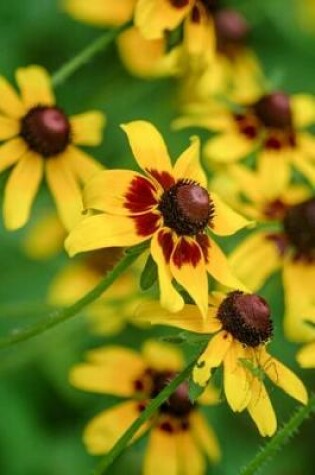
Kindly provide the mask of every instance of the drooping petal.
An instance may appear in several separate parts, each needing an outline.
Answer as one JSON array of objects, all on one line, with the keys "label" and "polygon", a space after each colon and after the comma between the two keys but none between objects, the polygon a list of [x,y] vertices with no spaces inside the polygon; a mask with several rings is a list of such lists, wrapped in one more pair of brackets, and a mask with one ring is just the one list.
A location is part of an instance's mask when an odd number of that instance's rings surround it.
[{"label": "drooping petal", "polygon": [[[122,435],[140,415],[139,404],[135,401],[126,401],[114,407],[104,411],[95,417],[86,427],[83,436],[84,442],[89,453],[96,455],[107,453],[114,445]],[[132,440],[133,441],[141,435],[146,430],[147,426],[145,423],[135,435]]]},{"label": "drooping petal", "polygon": [[240,280],[250,289],[253,291],[257,290],[262,287],[266,280],[281,267],[282,261],[275,243],[269,239],[267,233],[257,232],[244,239],[241,243],[232,253],[229,257],[229,262],[231,267]]},{"label": "drooping petal", "polygon": [[171,256],[170,265],[171,273],[175,279],[189,294],[196,303],[205,319],[207,315],[208,305],[208,281],[204,257],[202,250],[197,242],[193,239],[186,237],[181,237],[176,243]]},{"label": "drooping petal", "polygon": [[103,134],[103,129],[105,125],[106,121],[104,114],[98,111],[90,111],[70,117],[71,130],[72,134],[72,140],[74,144],[79,145],[96,146],[100,144],[102,140]]},{"label": "drooping petal", "polygon": [[64,153],[64,158],[69,164],[74,174],[82,185],[88,182],[92,177],[98,173],[103,169],[102,165],[98,162],[92,157],[78,148],[71,145],[69,145]]},{"label": "drooping petal", "polygon": [[118,215],[129,215],[145,213],[157,206],[156,189],[150,180],[143,176],[135,172],[128,170],[104,170],[91,179],[84,189],[84,202],[86,208],[99,210]]},{"label": "drooping petal", "polygon": [[161,38],[166,30],[172,30],[180,24],[189,11],[194,0],[188,0],[181,6],[177,7],[173,6],[171,2],[167,0],[138,0],[135,11],[135,24],[146,39],[154,39]]},{"label": "drooping petal", "polygon": [[300,379],[289,369],[279,361],[275,358],[270,356],[265,350],[261,354],[261,359],[260,363],[264,371],[274,384],[281,388],[284,391],[292,397],[306,405],[308,398],[307,392],[304,385]]},{"label": "drooping petal", "polygon": [[118,26],[131,19],[134,6],[134,0],[121,0],[113,2],[109,2],[105,0],[65,0],[64,5],[64,9],[72,16],[78,20],[94,25],[105,26]]},{"label": "drooping petal", "polygon": [[212,238],[209,251],[208,260],[206,266],[207,270],[210,275],[219,282],[224,285],[231,288],[242,290],[247,290],[243,283],[234,275],[226,257],[220,248]]},{"label": "drooping petal", "polygon": [[39,156],[32,152],[27,152],[14,168],[7,182],[5,190],[3,209],[5,227],[10,230],[15,230],[21,228],[28,220],[33,202],[39,188],[43,175],[43,161]]},{"label": "drooping petal", "polygon": [[61,156],[46,161],[46,176],[47,182],[54,199],[58,212],[60,218],[67,230],[71,230],[79,221],[82,217],[83,205],[81,191],[78,183],[75,178],[74,174],[65,157]]},{"label": "drooping petal", "polygon": [[127,247],[135,245],[146,240],[148,237],[139,236],[136,231],[134,223],[131,218],[122,216],[115,216],[99,214],[100,215],[91,216],[84,219],[72,230],[65,242],[65,247],[71,257],[80,252],[84,252],[107,247]]},{"label": "drooping petal", "polygon": [[251,400],[247,407],[249,413],[256,425],[260,433],[264,437],[268,436],[270,437],[274,434],[277,428],[277,421],[275,413],[270,400],[269,396],[263,383],[256,378],[254,378],[252,384],[251,390],[252,394]]},{"label": "drooping petal", "polygon": [[232,341],[233,341],[232,336],[224,331],[221,331],[213,337],[210,341],[205,351],[203,352],[194,368],[193,373],[193,380],[201,386],[205,386],[210,378],[212,369],[220,366],[231,345]]},{"label": "drooping petal", "polygon": [[184,301],[180,294],[175,289],[172,283],[172,276],[169,263],[170,259],[175,243],[171,232],[167,228],[163,228],[151,238],[151,254],[158,267],[158,274],[160,293],[160,301],[162,306],[170,312],[178,312],[184,307]]},{"label": "drooping petal", "polygon": [[170,186],[173,182],[171,162],[167,148],[163,138],[156,128],[151,123],[144,121],[134,121],[127,124],[120,125],[127,135],[130,146],[139,166],[145,171],[153,176],[161,184],[163,188]]},{"label": "drooping petal", "polygon": [[294,125],[298,128],[302,128],[307,127],[315,122],[315,99],[313,96],[305,94],[296,94],[291,96],[290,100],[292,111],[293,117],[293,121]]},{"label": "drooping petal", "polygon": [[40,105],[49,106],[55,104],[55,99],[52,90],[50,77],[46,70],[40,66],[33,65],[23,68],[19,68],[16,73],[16,77],[21,93],[24,106],[29,109]]},{"label": "drooping petal", "polygon": [[142,375],[146,368],[145,361],[133,350],[121,347],[109,346],[108,347],[90,351],[87,355],[88,362],[77,365],[70,371],[70,383],[77,388],[87,391],[99,393],[111,394],[124,397],[131,397],[135,392],[135,381]]},{"label": "drooping petal", "polygon": [[315,343],[310,343],[312,344],[305,345],[297,354],[297,360],[300,365],[304,368],[315,368]]},{"label": "drooping petal", "polygon": [[0,115],[0,140],[7,140],[19,134],[20,129],[20,125],[18,121],[16,119]]},{"label": "drooping petal", "polygon": [[[286,150],[274,150],[267,149],[260,151],[258,159],[258,170],[265,195],[270,200],[278,198],[287,187],[290,181],[291,174],[290,163],[290,152]],[[277,171],[275,174],[275,168]]]},{"label": "drooping petal", "polygon": [[230,347],[224,359],[224,389],[227,401],[234,412],[240,412],[244,410],[248,404],[251,398],[251,390],[250,386],[251,382],[247,375],[244,367],[240,364],[239,359],[241,355],[238,342],[233,342]]},{"label": "drooping petal", "polygon": [[206,461],[199,447],[193,437],[190,430],[186,430],[178,432],[177,437],[176,436],[179,471],[183,475],[204,475],[206,468]]},{"label": "drooping petal", "polygon": [[219,235],[223,236],[230,235],[235,233],[239,230],[251,224],[248,220],[239,214],[234,211],[226,204],[219,197],[216,193],[210,191],[210,197],[214,205],[214,210],[215,214],[213,220],[213,224],[212,228],[213,232]]},{"label": "drooping petal", "polygon": [[176,442],[176,435],[175,435],[158,427],[153,429],[150,435],[147,449],[145,454],[143,472],[144,475],[158,475],[156,474],[178,475],[178,462]]},{"label": "drooping petal", "polygon": [[219,462],[221,455],[220,447],[216,436],[210,424],[206,422],[205,418],[200,411],[193,411],[190,417],[191,430],[193,435],[201,448],[207,455],[210,460],[215,463]]},{"label": "drooping petal", "polygon": [[200,139],[194,136],[191,140],[191,144],[181,155],[177,160],[173,170],[175,180],[186,179],[192,180],[198,183],[203,187],[206,187],[207,181],[206,176],[201,166],[200,161]]},{"label": "drooping petal", "polygon": [[230,163],[238,161],[249,155],[256,147],[256,143],[248,139],[244,136],[236,131],[234,132],[228,132],[217,136],[209,140],[204,147],[204,153],[210,164],[215,162]]},{"label": "drooping petal", "polygon": [[6,142],[0,146],[0,172],[8,168],[14,164],[25,154],[27,150],[27,146],[25,142],[21,138],[17,137]]},{"label": "drooping petal", "polygon": [[0,98],[1,96],[0,111],[2,112],[10,117],[17,119],[21,118],[25,113],[25,109],[23,104],[13,87],[10,84],[3,76],[0,76]]},{"label": "drooping petal", "polygon": [[154,369],[157,371],[173,371],[177,372],[182,370],[184,366],[184,362],[183,353],[178,348],[173,345],[153,340],[147,340],[144,344],[142,350],[142,354],[145,361],[149,367]]}]

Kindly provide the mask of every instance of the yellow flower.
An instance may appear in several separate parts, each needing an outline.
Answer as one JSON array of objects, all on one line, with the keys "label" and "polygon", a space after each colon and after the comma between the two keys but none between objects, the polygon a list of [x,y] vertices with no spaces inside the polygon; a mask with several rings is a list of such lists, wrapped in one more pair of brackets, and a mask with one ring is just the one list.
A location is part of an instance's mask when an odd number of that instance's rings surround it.
[{"label": "yellow flower", "polygon": [[[184,362],[182,352],[170,345],[149,341],[142,347],[142,355],[130,349],[115,346],[102,348],[91,351],[87,354],[87,362],[74,367],[70,374],[70,382],[77,388],[97,393],[117,395],[128,399],[113,408],[107,409],[93,419],[85,429],[83,437],[88,451],[95,455],[108,452],[146,406],[150,399],[154,398],[183,368]],[[206,455],[213,463],[220,459],[220,451],[216,437],[199,408],[199,404],[211,405],[218,402],[217,392],[210,386],[194,405],[188,398],[188,382],[184,381],[152,418],[136,435],[134,440],[140,436],[145,430],[150,429],[149,440],[145,455],[143,475],[169,474],[178,475],[183,472],[183,467],[190,466],[190,473],[203,475],[206,471]]]},{"label": "yellow flower", "polygon": [[150,240],[152,256],[157,265],[162,305],[175,312],[184,306],[183,299],[173,286],[172,279],[176,280],[191,296],[205,316],[208,304],[208,288],[207,271],[217,280],[229,287],[238,286],[227,265],[227,260],[219,247],[207,231],[223,236],[232,234],[247,225],[248,221],[230,209],[213,193],[209,194],[206,188],[207,182],[199,163],[199,140],[194,138],[189,148],[183,152],[173,168],[166,146],[162,137],[152,124],[142,121],[137,121],[121,126],[126,134],[138,164],[145,171],[146,176],[130,170],[106,170],[91,179],[85,189],[84,196],[85,207],[90,210],[96,210],[97,214],[89,216],[73,229],[66,241],[66,247],[71,256],[77,253],[101,248],[119,246],[129,247]]},{"label": "yellow flower", "polygon": [[101,142],[104,117],[102,113],[95,111],[86,112],[69,118],[55,103],[50,77],[46,71],[39,66],[31,66],[24,68],[19,68],[16,73],[16,79],[22,96],[20,98],[4,77],[0,77],[0,93],[1,97],[0,112],[0,140],[5,141],[0,147],[0,172],[15,165],[6,185],[3,204],[4,222],[7,229],[14,230],[20,228],[28,221],[33,202],[44,175],[54,199],[61,219],[65,227],[69,229],[78,221],[82,210],[81,185],[102,167],[94,159],[79,149],[77,145],[95,146]]},{"label": "yellow flower", "polygon": [[298,352],[297,356],[297,360],[301,367],[306,368],[315,368],[315,342],[313,338],[313,341],[310,343],[306,345]]},{"label": "yellow flower", "polygon": [[[255,152],[258,170],[262,175],[266,189],[276,182],[278,187],[282,187],[288,184],[291,174],[291,165],[295,168],[313,184],[315,183],[315,140],[313,135],[304,129],[315,122],[315,99],[311,96],[301,94],[290,96],[280,91],[276,91],[262,96],[252,104],[243,105],[239,112],[234,112],[227,106],[215,104],[217,110],[213,110],[213,105],[201,105],[199,109],[196,107],[192,116],[180,120],[180,125],[196,125],[218,131],[218,135],[208,141],[205,146],[204,153],[210,165],[220,163],[229,165],[245,158],[251,153]],[[273,173],[276,167],[277,173]]]},{"label": "yellow flower", "polygon": [[233,291],[226,296],[217,294],[212,297],[212,306],[209,307],[207,319],[203,320],[195,305],[186,305],[182,311],[174,315],[164,310],[156,303],[144,304],[140,312],[140,319],[148,320],[152,323],[175,326],[189,331],[206,334],[215,333],[199,358],[193,372],[193,380],[201,386],[206,386],[215,369],[223,365],[224,392],[228,403],[234,412],[240,412],[247,409],[262,436],[272,436],[276,430],[277,424],[276,416],[264,383],[265,374],[276,385],[300,402],[306,404],[308,399],[306,389],[298,377],[279,361],[270,355],[266,350],[266,346],[272,335],[272,324],[269,307],[266,301],[256,294],[245,294],[240,291]]},{"label": "yellow flower", "polygon": [[93,25],[104,26],[120,26],[132,18],[135,5],[137,0],[119,0],[111,2],[107,0],[63,0],[63,8],[72,16],[76,19]]},{"label": "yellow flower", "polygon": [[229,260],[231,266],[235,273],[247,287],[254,291],[259,289],[272,274],[281,270],[285,294],[285,315],[284,324],[287,337],[295,341],[314,338],[314,329],[307,324],[306,320],[315,321],[315,307],[314,292],[315,270],[315,198],[310,196],[310,192],[305,186],[293,185],[281,190],[275,178],[279,176],[279,169],[270,180],[270,186],[266,187],[262,176],[256,174],[241,166],[233,166],[229,171],[237,180],[243,195],[246,199],[246,203],[238,203],[237,208],[242,210],[245,214],[258,221],[264,221],[277,227],[273,230],[263,230],[255,231],[240,244],[231,254]]}]

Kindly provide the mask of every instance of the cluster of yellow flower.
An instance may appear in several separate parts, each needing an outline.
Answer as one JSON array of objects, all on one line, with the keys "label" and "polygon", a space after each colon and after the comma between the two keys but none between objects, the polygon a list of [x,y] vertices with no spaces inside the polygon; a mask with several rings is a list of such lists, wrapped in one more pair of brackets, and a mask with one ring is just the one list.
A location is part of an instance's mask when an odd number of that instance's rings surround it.
[{"label": "cluster of yellow flower", "polygon": [[[62,305],[73,302],[94,286],[121,258],[124,248],[143,244],[147,264],[157,271],[159,302],[138,291],[137,282],[145,261],[139,262],[118,280],[89,310],[94,331],[107,334],[119,332],[128,321],[141,326],[148,324],[173,326],[192,333],[203,334],[208,343],[202,350],[192,373],[192,380],[204,390],[196,402],[191,400],[188,381],[182,383],[137,436],[152,427],[144,464],[144,474],[149,475],[157,473],[197,475],[205,472],[205,454],[213,463],[220,458],[220,450],[215,436],[199,410],[199,404],[218,404],[220,395],[209,383],[214,370],[222,365],[225,397],[232,410],[238,413],[247,409],[262,436],[273,436],[277,426],[276,416],[265,386],[264,375],[292,397],[305,405],[308,394],[299,378],[266,350],[273,334],[270,306],[258,293],[268,277],[281,269],[285,294],[284,328],[288,339],[308,343],[296,356],[302,367],[315,367],[315,199],[312,191],[315,183],[315,138],[308,128],[315,122],[315,98],[305,94],[290,95],[283,91],[269,89],[258,60],[246,43],[250,27],[242,14],[232,8],[223,8],[219,0],[65,0],[65,8],[75,18],[101,26],[118,26],[134,18],[134,25],[119,35],[118,45],[122,60],[132,73],[147,77],[170,75],[178,78],[181,115],[173,124],[174,128],[198,126],[216,133],[204,144],[203,155],[211,177],[209,182],[200,164],[200,141],[196,136],[173,165],[166,144],[157,129],[149,122],[139,120],[121,125],[141,173],[131,170],[106,170],[95,160],[79,149],[79,145],[96,146],[101,142],[105,119],[102,113],[93,111],[70,117],[55,103],[50,77],[42,67],[34,66],[18,69],[16,78],[20,91],[20,97],[4,78],[0,78],[0,140],[0,171],[14,166],[6,184],[3,208],[6,229],[15,230],[25,225],[44,173],[58,212],[58,219],[51,215],[35,225],[25,243],[26,250],[32,257],[45,258],[60,249],[63,241],[70,256],[86,252],[86,258],[67,267],[52,285],[49,298],[52,303]],[[86,363],[77,366],[71,371],[70,382],[80,389],[126,397],[127,401],[98,415],[87,427],[83,437],[88,450],[94,454],[106,453],[147,405],[184,368],[183,356],[178,348],[166,343],[147,341],[140,355],[131,349],[109,346],[89,352]],[[228,257],[224,254],[216,237],[232,235],[248,227],[246,236]]]}]

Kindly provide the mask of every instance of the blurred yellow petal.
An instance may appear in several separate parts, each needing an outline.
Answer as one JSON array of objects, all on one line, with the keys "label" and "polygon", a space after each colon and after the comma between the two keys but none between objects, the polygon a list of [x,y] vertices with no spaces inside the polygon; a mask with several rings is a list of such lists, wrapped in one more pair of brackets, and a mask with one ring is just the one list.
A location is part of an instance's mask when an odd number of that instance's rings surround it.
[{"label": "blurred yellow petal", "polygon": [[263,150],[259,152],[258,161],[258,170],[265,195],[269,200],[275,199],[279,197],[289,184],[291,176],[289,157],[290,152],[283,150]]},{"label": "blurred yellow petal", "polygon": [[65,160],[69,162],[69,166],[70,166],[74,174],[78,179],[82,185],[88,182],[92,177],[98,173],[103,169],[102,165],[98,162],[92,157],[78,148],[71,145],[69,145],[63,155]]},{"label": "blurred yellow petal", "polygon": [[6,79],[2,76],[0,76],[0,94],[1,100],[0,107],[0,111],[6,115],[13,118],[18,119],[22,117],[26,113],[23,103],[14,89]]},{"label": "blurred yellow petal", "polygon": [[27,146],[25,142],[19,137],[10,140],[1,145],[0,146],[0,172],[10,167],[14,164],[25,154],[27,150]]},{"label": "blurred yellow petal", "polygon": [[296,127],[300,128],[307,127],[315,122],[315,100],[314,96],[309,95],[305,94],[296,94],[291,97],[291,105],[293,117],[293,122]]},{"label": "blurred yellow petal", "polygon": [[265,198],[264,191],[264,187],[262,186],[260,178],[258,174],[253,172],[252,170],[244,166],[237,164],[229,166],[229,176],[233,177],[234,183],[239,187],[241,192],[253,202],[258,203],[262,202]]},{"label": "blurred yellow petal", "polygon": [[103,129],[105,125],[106,121],[104,114],[98,111],[90,111],[70,117],[71,130],[72,134],[72,142],[77,145],[95,146],[100,144],[102,142],[103,134]]},{"label": "blurred yellow petal", "polygon": [[40,66],[33,65],[23,68],[19,68],[16,73],[16,77],[21,93],[24,106],[29,109],[39,105],[48,106],[53,105],[55,101],[52,89],[50,76],[44,68]]},{"label": "blurred yellow petal", "polygon": [[176,437],[177,447],[177,452],[179,468],[179,472],[183,475],[204,475],[206,468],[206,460],[205,458],[193,437],[190,430],[180,431],[179,432]]},{"label": "blurred yellow petal", "polygon": [[226,204],[219,197],[216,193],[210,191],[210,197],[214,205],[213,232],[219,235],[223,236],[230,235],[235,233],[239,230],[251,224],[252,223],[236,212]]},{"label": "blurred yellow petal", "polygon": [[217,136],[209,140],[204,147],[204,153],[209,162],[209,164],[217,162],[224,163],[232,163],[241,160],[250,154],[257,146],[256,142],[250,140],[236,131],[234,132],[228,132]]},{"label": "blurred yellow petal", "polygon": [[0,140],[6,140],[11,138],[19,134],[20,130],[20,124],[16,119],[7,117],[0,115]]},{"label": "blurred yellow petal", "polygon": [[93,25],[104,26],[118,26],[131,19],[134,6],[136,0],[117,0],[113,2],[106,0],[64,0],[63,7],[68,13],[76,19]]},{"label": "blurred yellow petal", "polygon": [[282,261],[275,242],[269,239],[267,233],[257,232],[244,239],[229,256],[229,262],[231,267],[240,280],[251,290],[255,291],[262,287],[268,278],[280,268]]},{"label": "blurred yellow petal", "polygon": [[248,404],[251,398],[251,390],[250,386],[251,382],[247,375],[244,367],[240,364],[239,359],[242,356],[240,351],[238,342],[233,342],[230,347],[224,359],[224,390],[228,404],[234,412],[240,412],[244,410]]},{"label": "blurred yellow petal", "polygon": [[173,345],[167,343],[151,340],[147,340],[144,344],[142,348],[142,354],[145,361],[148,367],[152,368],[157,371],[171,371],[178,372],[182,370],[184,366],[184,360],[182,351],[177,347]]},{"label": "blurred yellow petal", "polygon": [[206,454],[211,462],[216,463],[221,459],[221,453],[219,444],[216,436],[213,430],[200,411],[193,411],[190,416],[191,428],[192,433],[199,445]]},{"label": "blurred yellow petal", "polygon": [[67,230],[71,230],[78,222],[82,217],[83,205],[81,191],[78,183],[65,157],[61,156],[57,158],[53,158],[46,161],[46,176],[47,182],[54,199],[58,212],[59,217]]},{"label": "blurred yellow petal", "polygon": [[220,391],[212,385],[208,384],[205,388],[202,394],[198,397],[197,402],[198,400],[198,404],[207,406],[211,405],[215,405],[219,403],[220,401]]},{"label": "blurred yellow petal", "polygon": [[206,187],[207,183],[207,179],[205,174],[201,166],[200,161],[200,141],[198,137],[191,137],[191,144],[181,155],[177,160],[174,169],[174,176],[176,180],[187,179],[192,180],[198,183],[203,187]]},{"label": "blurred yellow petal", "polygon": [[300,365],[304,368],[315,368],[315,342],[304,346],[297,354],[297,360]]},{"label": "blurred yellow petal", "polygon": [[64,239],[66,238],[66,231],[55,213],[47,212],[32,225],[23,243],[23,248],[27,256],[31,258],[31,259],[42,260],[50,259],[62,251]]},{"label": "blurred yellow petal", "polygon": [[148,445],[145,454],[143,471],[143,475],[158,475],[156,474],[178,475],[179,471],[178,464],[178,460],[176,442],[176,435],[159,428],[154,428],[150,433]]},{"label": "blurred yellow petal", "polygon": [[314,159],[315,155],[311,158],[304,153],[300,151],[296,151],[295,153],[292,153],[291,159],[294,166],[301,174],[305,176],[308,181],[314,186],[315,184],[315,161]]},{"label": "blurred yellow petal", "polygon": [[6,185],[4,197],[3,210],[5,227],[10,230],[15,230],[20,228],[25,225],[29,218],[32,205],[39,188],[43,175],[43,161],[39,156],[32,152],[27,152],[17,164],[10,175]]},{"label": "blurred yellow petal", "polygon": [[268,436],[270,437],[274,434],[277,428],[277,423],[276,416],[269,397],[265,387],[263,383],[256,378],[254,378],[252,382],[252,388],[251,386],[252,396],[251,400],[247,408],[249,413],[256,425],[260,433],[264,437]]}]

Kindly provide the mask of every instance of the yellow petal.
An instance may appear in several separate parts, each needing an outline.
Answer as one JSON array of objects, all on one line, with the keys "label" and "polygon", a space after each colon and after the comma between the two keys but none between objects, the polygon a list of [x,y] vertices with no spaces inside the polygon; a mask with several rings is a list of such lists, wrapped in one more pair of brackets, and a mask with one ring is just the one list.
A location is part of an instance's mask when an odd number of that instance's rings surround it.
[{"label": "yellow petal", "polygon": [[[289,160],[289,152],[285,150],[263,150],[259,152],[258,161],[258,170],[265,195],[270,201],[279,197],[289,184],[291,176],[291,172]],[[275,168],[277,171],[275,174]]]},{"label": "yellow petal", "polygon": [[244,136],[236,131],[234,132],[228,132],[217,136],[207,142],[204,149],[205,156],[209,161],[209,165],[213,162],[232,163],[241,160],[250,154],[256,147],[256,143],[248,139]]},{"label": "yellow petal", "polygon": [[231,267],[240,280],[251,290],[255,291],[262,287],[267,279],[280,268],[282,261],[275,243],[269,239],[267,233],[257,232],[244,239],[241,243],[232,253],[229,257],[229,262]]},{"label": "yellow petal", "polygon": [[14,164],[26,153],[27,149],[26,143],[22,139],[18,137],[10,140],[1,145],[0,146],[0,172],[8,168]]},{"label": "yellow petal", "polygon": [[214,205],[214,212],[215,214],[213,220],[213,231],[218,235],[224,236],[233,234],[252,223],[239,214],[234,211],[218,197],[216,193],[210,191],[210,197]]},{"label": "yellow petal", "polygon": [[0,140],[6,140],[11,138],[19,134],[20,129],[20,125],[18,121],[16,119],[7,117],[0,115]]},{"label": "yellow petal", "polygon": [[51,258],[60,253],[63,248],[63,243],[66,236],[66,231],[55,213],[47,211],[37,222],[35,222],[32,226],[27,235],[23,243],[23,248],[27,256],[36,260],[46,260]]},{"label": "yellow petal", "polygon": [[207,61],[213,61],[213,57],[216,50],[216,36],[213,22],[206,9],[208,7],[203,6],[202,2],[197,2],[194,8],[198,8],[199,21],[194,21],[194,14],[192,13],[185,22],[184,27],[184,45],[189,55],[205,55],[205,45],[207,45]]},{"label": "yellow petal", "polygon": [[15,230],[22,227],[28,221],[32,205],[40,185],[43,174],[43,162],[41,158],[32,152],[28,152],[18,163],[11,174],[6,185],[4,199],[3,210],[5,227],[10,230]]},{"label": "yellow petal", "polygon": [[57,158],[52,158],[46,161],[46,176],[47,182],[54,199],[58,212],[59,217],[67,230],[71,230],[78,222],[82,217],[83,206],[81,193],[79,185],[68,163],[62,155]]},{"label": "yellow petal", "polygon": [[297,360],[300,365],[304,368],[315,368],[315,343],[311,343],[311,344],[306,345],[298,352],[297,356]]},{"label": "yellow petal", "polygon": [[179,431],[179,432],[176,436],[178,461],[180,473],[183,475],[203,475],[206,470],[206,461],[199,447],[191,434],[190,430]]},{"label": "yellow petal", "polygon": [[315,99],[313,96],[305,94],[294,94],[290,99],[293,117],[293,122],[296,127],[300,128],[307,127],[315,122]]},{"label": "yellow petal", "polygon": [[[139,407],[139,403],[133,401],[129,401],[119,404],[119,405],[104,411],[95,417],[87,426],[84,431],[83,438],[84,442],[89,453],[95,455],[107,453],[124,433],[139,416],[140,414]],[[146,423],[135,435],[132,440],[133,441],[143,433],[147,428]]]},{"label": "yellow petal", "polygon": [[141,377],[146,369],[146,365],[143,359],[133,350],[121,347],[110,346],[90,351],[87,355],[88,362],[76,365],[71,371],[69,377],[70,383],[77,388],[86,391],[100,393],[111,394],[124,397],[131,397],[135,392],[135,381]]},{"label": "yellow petal", "polygon": [[172,433],[163,430],[159,428],[154,428],[150,434],[148,446],[145,454],[143,472],[144,475],[155,475],[159,474],[178,475],[178,462],[176,442],[176,436]]},{"label": "yellow petal", "polygon": [[202,187],[206,187],[207,181],[206,176],[201,166],[200,161],[200,141],[198,137],[193,137],[191,140],[191,144],[181,155],[176,162],[174,169],[174,176],[176,180],[185,179],[189,179],[199,183]]},{"label": "yellow petal", "polygon": [[221,455],[220,447],[216,436],[214,432],[209,423],[206,422],[205,418],[200,411],[193,411],[190,416],[191,428],[192,433],[197,441],[199,445],[206,454],[211,462],[216,463],[220,461]]},{"label": "yellow petal", "polygon": [[63,155],[65,160],[68,162],[74,174],[78,179],[82,185],[88,182],[92,177],[98,173],[103,169],[102,165],[98,162],[92,157],[78,148],[71,145],[69,145]]},{"label": "yellow petal", "polygon": [[72,140],[74,144],[79,145],[95,146],[100,144],[102,142],[103,134],[103,129],[105,125],[105,118],[104,114],[98,111],[90,111],[70,117],[70,121],[72,134]]},{"label": "yellow petal", "polygon": [[198,397],[197,402],[198,400],[198,404],[208,406],[218,404],[220,401],[220,394],[219,390],[209,383],[205,388],[202,394]]},{"label": "yellow petal", "polygon": [[220,366],[225,356],[228,351],[233,340],[231,336],[224,331],[221,331],[212,338],[209,343],[206,349],[200,357],[193,371],[193,380],[201,386],[205,386],[210,378],[212,369]]},{"label": "yellow petal", "polygon": [[144,213],[157,206],[157,202],[156,189],[150,180],[143,176],[130,170],[104,170],[91,179],[86,186],[84,192],[84,202],[86,208],[103,211],[117,215],[131,215]]},{"label": "yellow petal", "polygon": [[259,203],[265,200],[264,187],[262,186],[260,178],[258,174],[253,172],[252,170],[244,166],[237,164],[229,166],[229,175],[231,175],[243,194],[251,201],[255,203]]},{"label": "yellow petal", "polygon": [[161,174],[166,173],[171,176],[172,172],[171,162],[167,148],[163,138],[156,128],[151,123],[144,121],[134,121],[127,124],[120,125],[127,135],[130,146],[139,166],[145,171],[149,173],[154,173]]},{"label": "yellow petal", "polygon": [[175,245],[173,252],[171,256],[170,265],[171,273],[175,279],[189,294],[196,303],[205,319],[206,319],[208,307],[208,280],[204,257],[201,249],[197,242],[193,239],[184,237],[179,239]]},{"label": "yellow petal", "polygon": [[160,291],[160,301],[162,306],[170,312],[178,312],[184,307],[184,301],[180,294],[175,289],[172,283],[172,275],[170,269],[169,263],[165,258],[169,259],[174,245],[172,235],[166,228],[163,228],[151,238],[151,254],[158,267],[158,276]]},{"label": "yellow petal", "polygon": [[309,182],[313,185],[315,185],[315,168],[314,155],[311,157],[300,151],[296,151],[296,152],[291,154],[291,159],[295,168],[303,175],[304,175]]},{"label": "yellow petal", "polygon": [[142,354],[144,359],[149,367],[154,369],[158,371],[173,371],[178,372],[182,370],[184,366],[184,360],[182,351],[179,350],[179,348],[173,345],[165,343],[152,340],[147,340],[144,344],[142,348]]},{"label": "yellow petal", "polygon": [[232,288],[246,291],[246,287],[242,284],[234,274],[230,266],[226,257],[222,251],[212,238],[211,243],[208,260],[206,267],[209,274],[216,280],[222,284],[228,287]]},{"label": "yellow petal", "polygon": [[225,356],[224,361],[224,389],[227,401],[234,412],[240,412],[244,410],[248,404],[251,398],[250,380],[247,376],[245,369],[239,362],[239,358],[242,357],[239,347],[240,346],[237,342],[233,342]]},{"label": "yellow petal", "polygon": [[109,2],[105,0],[65,0],[63,6],[66,11],[77,20],[92,24],[92,25],[105,26],[118,26],[131,19],[134,6],[134,0],[121,0],[113,2]]},{"label": "yellow petal", "polygon": [[252,384],[251,391],[252,389],[252,397],[250,402],[247,408],[260,433],[264,437],[268,436],[270,437],[274,434],[277,428],[277,423],[276,416],[269,397],[265,387],[263,383],[256,378],[254,378]]},{"label": "yellow petal", "polygon": [[21,118],[25,113],[25,109],[22,102],[18,96],[14,89],[4,77],[0,76],[0,95],[1,99],[0,110],[2,112],[10,117],[17,119]]},{"label": "yellow petal", "polygon": [[16,73],[16,77],[21,93],[24,106],[29,109],[40,105],[48,106],[54,104],[55,102],[54,96],[52,90],[50,77],[46,70],[40,66],[33,65],[23,68],[19,68]]},{"label": "yellow petal", "polygon": [[145,38],[150,39],[154,39],[161,38],[166,30],[172,30],[180,24],[189,11],[194,0],[188,0],[187,5],[180,7],[175,7],[167,0],[137,0],[135,12],[135,24],[139,29]]},{"label": "yellow petal", "polygon": [[261,359],[260,363],[264,371],[274,384],[281,388],[284,391],[292,397],[304,404],[306,404],[308,400],[307,392],[304,385],[300,379],[290,370],[278,360],[270,356],[267,352],[262,352]]},{"label": "yellow petal", "polygon": [[91,216],[84,219],[74,228],[68,237],[65,242],[66,249],[71,257],[80,252],[84,252],[107,247],[126,247],[135,245],[147,239],[148,238],[137,235],[133,219],[126,217],[105,215],[101,214],[99,215]]}]

